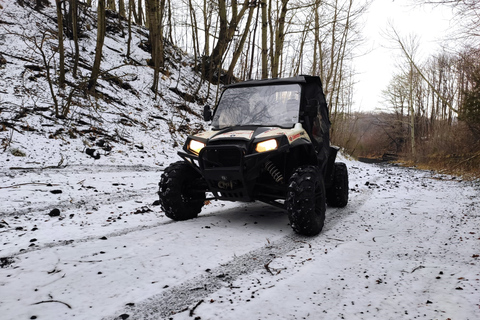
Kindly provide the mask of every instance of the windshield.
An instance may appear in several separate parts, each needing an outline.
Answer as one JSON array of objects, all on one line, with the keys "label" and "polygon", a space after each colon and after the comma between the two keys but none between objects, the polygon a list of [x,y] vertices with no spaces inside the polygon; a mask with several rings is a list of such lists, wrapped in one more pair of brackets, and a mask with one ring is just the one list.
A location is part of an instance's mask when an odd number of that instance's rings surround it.
[{"label": "windshield", "polygon": [[219,129],[235,126],[247,126],[247,125],[292,127],[298,121],[301,89],[299,84],[290,84],[286,85],[279,85],[233,88],[227,88],[223,93],[217,107],[212,123],[213,127]]}]

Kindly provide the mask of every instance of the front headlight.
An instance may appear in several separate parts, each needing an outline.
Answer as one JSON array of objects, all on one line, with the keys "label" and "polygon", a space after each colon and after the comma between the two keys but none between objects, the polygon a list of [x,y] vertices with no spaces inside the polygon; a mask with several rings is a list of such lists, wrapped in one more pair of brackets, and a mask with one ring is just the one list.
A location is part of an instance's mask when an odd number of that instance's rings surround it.
[{"label": "front headlight", "polygon": [[274,150],[277,149],[278,145],[277,140],[275,139],[271,139],[269,140],[263,141],[258,143],[255,149],[258,153],[263,152]]},{"label": "front headlight", "polygon": [[196,140],[192,140],[189,142],[188,149],[191,151],[197,154],[199,154],[201,150],[205,147],[205,143]]}]

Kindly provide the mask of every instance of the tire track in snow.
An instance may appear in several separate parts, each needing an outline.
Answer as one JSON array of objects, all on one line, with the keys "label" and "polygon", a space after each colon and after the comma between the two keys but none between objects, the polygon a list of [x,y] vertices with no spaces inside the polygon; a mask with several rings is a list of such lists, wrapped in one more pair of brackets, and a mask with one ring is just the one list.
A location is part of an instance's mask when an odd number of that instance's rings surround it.
[{"label": "tire track in snow", "polygon": [[[73,243],[77,244],[89,242],[98,240],[100,237],[97,235],[93,236],[90,236],[78,239],[66,240],[61,241],[57,242],[51,242],[41,245],[33,247],[27,248],[19,252],[8,255],[8,257],[15,257],[20,256],[36,251],[52,248],[69,246]],[[119,237],[135,232],[151,229],[157,228],[175,222],[173,221],[167,221],[165,222],[159,222],[153,225],[143,225],[135,227],[124,229],[120,231],[116,231],[104,234],[103,237],[108,238]]]},{"label": "tire track in snow", "polygon": [[[0,218],[26,215],[30,213],[39,213],[50,212],[53,208],[57,208],[62,211],[85,208],[95,203],[96,205],[109,204],[132,200],[137,200],[145,196],[145,194],[152,194],[152,189],[148,187],[134,190],[124,189],[116,193],[110,192],[102,192],[95,194],[93,198],[89,196],[76,201],[71,202],[67,200],[50,201],[46,204],[42,205],[36,204],[20,208],[14,208],[10,210],[3,209],[0,213]],[[144,166],[98,165],[94,167],[81,165],[74,165],[62,168],[36,168],[12,170],[8,171],[4,170],[0,171],[0,176],[8,177],[12,179],[19,175],[25,175],[48,172],[53,173],[57,173],[65,176],[69,174],[76,175],[90,175],[94,176],[98,171],[113,173],[119,173],[119,180],[121,177],[121,173],[124,172],[130,173],[135,172],[153,172],[160,177],[163,168]],[[73,185],[68,183],[62,187],[73,186]],[[4,188],[9,188],[9,186],[4,186]],[[27,181],[26,185],[30,184]]]},{"label": "tire track in snow", "polygon": [[131,166],[125,165],[100,165],[96,164],[95,166],[79,165],[69,165],[61,167],[44,167],[46,168],[38,167],[24,167],[26,168],[18,167],[14,167],[7,169],[0,170],[0,176],[5,176],[13,178],[17,175],[28,173],[48,172],[69,173],[96,173],[100,170],[103,172],[126,172],[149,171],[157,171],[162,170],[163,172],[163,167],[155,167],[140,165]]},{"label": "tire track in snow", "polygon": [[[241,276],[247,275],[265,267],[276,258],[282,257],[294,250],[306,245],[310,246],[314,242],[321,241],[322,233],[315,237],[306,237],[292,233],[273,242],[269,245],[251,251],[245,254],[236,257],[230,261],[193,278],[168,289],[161,293],[153,296],[131,307],[127,307],[123,310],[119,311],[117,315],[126,314],[133,319],[154,320],[167,317],[186,310],[200,301],[207,296],[230,284]],[[347,212],[353,213],[361,207],[374,193],[374,189],[368,189],[363,192],[358,193],[345,208],[330,208],[327,212],[326,230],[339,223]],[[115,320],[120,319],[118,316],[104,317],[104,320]]]},{"label": "tire track in snow", "polygon": [[141,198],[145,198],[145,194],[151,194],[152,192],[151,188],[141,188],[143,189],[131,190],[123,189],[121,194],[113,195],[115,194],[96,194],[94,198],[82,199],[76,202],[61,201],[57,202],[50,202],[42,206],[31,206],[0,213],[0,218],[26,215],[32,213],[38,214],[50,212],[54,207],[62,211],[73,209],[79,209],[83,208],[87,210],[87,206],[92,206],[93,203],[100,204],[113,204],[133,200],[137,200]]},{"label": "tire track in snow", "polygon": [[[164,318],[186,309],[189,306],[232,282],[239,277],[253,272],[264,267],[276,257],[284,255],[302,245],[304,245],[308,238],[292,234],[274,242],[268,246],[257,249],[236,257],[228,263],[219,266],[211,270],[206,270],[204,274],[197,276],[148,299],[132,307],[126,309],[118,314],[127,314],[133,319],[155,319]],[[103,318],[106,319],[118,319],[115,317]]]}]

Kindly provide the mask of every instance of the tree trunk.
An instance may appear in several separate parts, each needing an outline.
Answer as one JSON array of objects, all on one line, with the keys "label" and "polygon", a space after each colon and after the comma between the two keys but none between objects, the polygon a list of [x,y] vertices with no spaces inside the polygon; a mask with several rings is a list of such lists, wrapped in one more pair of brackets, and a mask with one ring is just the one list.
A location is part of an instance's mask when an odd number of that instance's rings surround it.
[{"label": "tree trunk", "polygon": [[262,66],[262,79],[264,79],[268,78],[268,26],[267,9],[267,5],[266,0],[261,1],[261,9],[262,13],[261,17],[262,23],[262,44],[261,46],[262,50],[261,54]]},{"label": "tree trunk", "polygon": [[97,80],[100,73],[100,69],[102,54],[104,40],[105,36],[106,28],[106,19],[105,4],[105,0],[98,0],[97,15],[97,38],[95,56],[94,64],[92,68],[92,73],[87,87],[89,91],[94,92]]},{"label": "tree trunk", "polygon": [[411,151],[412,157],[415,161],[416,160],[415,127],[415,115],[413,97],[413,67],[411,63],[410,62],[409,83],[409,102],[410,124],[410,133]]},{"label": "tree trunk", "polygon": [[[205,28],[204,33],[204,57],[209,56],[210,52],[210,31],[211,15],[209,15],[208,4],[208,0],[204,0],[203,4],[204,20],[204,24]],[[206,72],[207,66],[207,59],[203,58],[202,61],[201,71],[202,75],[206,75],[208,73]]]},{"label": "tree trunk", "polygon": [[74,64],[72,73],[74,78],[77,78],[77,73],[79,57],[79,53],[78,32],[78,25],[77,18],[78,14],[77,3],[78,0],[70,0],[72,19],[72,32],[75,50],[74,57]]},{"label": "tree trunk", "polygon": [[192,0],[188,0],[190,19],[191,19],[192,39],[194,55],[194,61],[198,61],[199,50],[198,35],[198,30],[197,20],[194,8],[193,7]]},{"label": "tree trunk", "polygon": [[[252,79],[252,75],[254,62],[255,53],[256,43],[256,39],[257,29],[259,14],[260,7],[258,5],[257,7],[257,12],[256,16],[255,25],[253,33],[252,48],[250,64],[248,79]],[[247,67],[247,63],[245,63],[245,68]],[[247,58],[248,56],[248,51],[247,53]]]},{"label": "tree trunk", "polygon": [[126,18],[125,4],[124,0],[119,0],[119,14],[121,17]]},{"label": "tree trunk", "polygon": [[[107,4],[106,9],[114,11],[116,11],[116,5],[115,0],[107,0]],[[100,4],[99,5],[100,7]]]},{"label": "tree trunk", "polygon": [[58,40],[59,62],[59,84],[61,88],[64,88],[65,84],[65,66],[64,59],[65,61],[64,54],[63,31],[63,17],[61,9],[61,0],[56,0],[57,13],[58,33]]},{"label": "tree trunk", "polygon": [[322,0],[316,0],[314,6],[313,5],[314,15],[314,32],[313,53],[313,60],[312,64],[311,73],[313,75],[317,74],[317,69],[318,51],[320,47],[319,42],[320,44],[320,26],[319,19],[320,21],[319,12],[320,4]]},{"label": "tree trunk", "polygon": [[311,19],[305,26],[305,27],[302,33],[299,51],[295,52],[295,56],[292,59],[292,68],[293,72],[292,76],[297,75],[299,75],[301,71],[301,67],[303,62],[303,58],[305,43],[307,38],[308,30],[309,29],[311,24]]},{"label": "tree trunk", "polygon": [[131,28],[132,20],[132,15],[134,12],[135,7],[134,0],[129,0],[128,5],[129,3],[128,12],[128,31],[127,48],[127,52],[126,56],[128,60],[130,58],[131,48],[132,32]]},{"label": "tree trunk", "polygon": [[280,76],[279,71],[280,61],[284,45],[285,35],[285,22],[286,14],[288,10],[287,7],[289,0],[281,0],[281,4],[282,4],[277,26],[275,33],[274,53],[272,63],[272,78],[276,78]]},{"label": "tree trunk", "polygon": [[[168,3],[168,12],[167,16],[168,20],[168,41],[173,44],[175,43],[175,41],[173,37],[173,32],[171,31],[175,29],[174,21],[173,23],[172,18],[172,13],[171,0],[169,0]],[[198,42],[198,38],[196,38],[193,40]],[[165,38],[163,35],[161,36],[164,38]],[[164,33],[166,32],[162,32],[162,34]],[[197,33],[198,35],[198,30]],[[165,3],[164,6],[165,7]],[[165,8],[164,9],[165,12]]]},{"label": "tree trunk", "polygon": [[149,36],[151,48],[151,53],[154,66],[154,75],[153,84],[151,90],[155,93],[155,97],[158,93],[159,72],[164,63],[163,48],[163,32],[162,23],[163,13],[165,5],[165,0],[146,0],[147,8],[147,13],[149,24]]},{"label": "tree trunk", "polygon": [[138,0],[137,12],[137,16],[136,23],[141,26],[142,25],[144,25],[143,19],[144,19],[143,11],[142,0]]}]

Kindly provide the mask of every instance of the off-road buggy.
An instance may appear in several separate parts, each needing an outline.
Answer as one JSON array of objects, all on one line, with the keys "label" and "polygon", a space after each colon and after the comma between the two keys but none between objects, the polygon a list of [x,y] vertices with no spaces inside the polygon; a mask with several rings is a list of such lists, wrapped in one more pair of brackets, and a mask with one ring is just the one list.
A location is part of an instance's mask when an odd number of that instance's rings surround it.
[{"label": "off-road buggy", "polygon": [[213,114],[208,105],[204,109],[204,119],[211,122],[211,130],[188,137],[182,151],[178,153],[184,160],[171,164],[162,174],[158,192],[161,205],[167,217],[176,220],[185,220],[197,217],[206,200],[218,199],[223,200],[249,202],[257,200],[286,209],[293,231],[305,235],[316,235],[323,229],[326,206],[345,207],[348,201],[348,174],[346,164],[335,161],[338,148],[330,145],[329,138],[330,120],[320,78],[315,76],[298,76],[291,78],[247,81],[225,86]]}]

